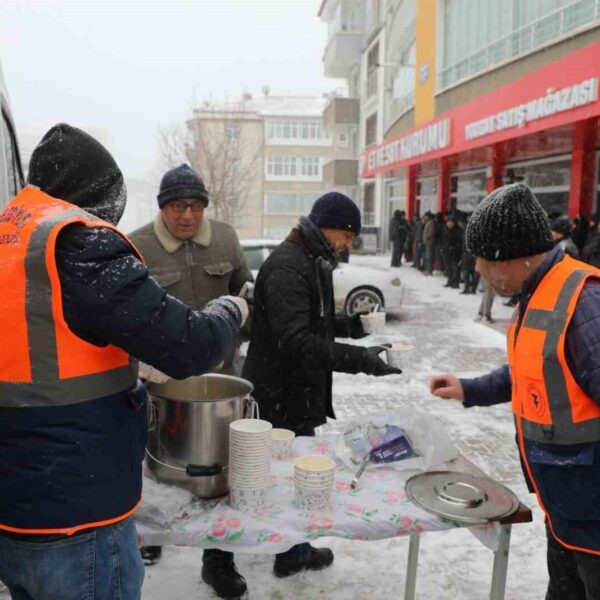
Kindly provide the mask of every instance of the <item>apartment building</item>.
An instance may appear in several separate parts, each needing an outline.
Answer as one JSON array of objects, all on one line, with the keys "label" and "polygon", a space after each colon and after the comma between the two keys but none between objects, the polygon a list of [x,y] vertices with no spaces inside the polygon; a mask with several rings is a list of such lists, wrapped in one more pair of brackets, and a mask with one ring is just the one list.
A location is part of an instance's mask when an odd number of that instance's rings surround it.
[{"label": "apartment building", "polygon": [[[350,97],[357,99],[360,114],[357,156],[360,162],[361,206],[365,215],[371,214],[379,247],[386,247],[386,224],[393,209],[404,208],[410,215],[427,211],[472,210],[487,192],[504,183],[523,181],[532,187],[548,213],[588,214],[597,209],[600,190],[599,157],[600,1],[589,0],[324,0],[319,13],[331,30],[324,56],[325,75],[347,79]],[[352,43],[343,63],[335,51]]]},{"label": "apartment building", "polygon": [[[207,154],[212,154],[202,147],[208,144],[220,149],[221,178],[231,197],[223,203],[235,207],[227,213],[212,212],[215,217],[224,219],[235,226],[241,239],[271,238],[278,239],[285,237],[301,215],[307,215],[315,200],[328,189],[323,178],[323,166],[334,155],[344,156],[348,144],[343,134],[325,134],[323,127],[323,112],[327,99],[322,97],[280,96],[264,95],[259,98],[246,97],[239,103],[195,110],[188,125],[193,141],[191,151],[198,159],[198,168],[203,174],[208,172]],[[230,173],[232,161],[235,165],[234,173]]]}]

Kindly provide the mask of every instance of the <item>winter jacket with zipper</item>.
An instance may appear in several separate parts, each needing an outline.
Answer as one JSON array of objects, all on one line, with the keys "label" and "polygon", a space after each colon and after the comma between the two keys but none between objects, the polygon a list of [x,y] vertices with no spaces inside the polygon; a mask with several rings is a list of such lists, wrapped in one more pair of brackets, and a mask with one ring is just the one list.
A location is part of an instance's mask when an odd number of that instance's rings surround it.
[{"label": "winter jacket with zipper", "polygon": [[230,225],[207,218],[204,219],[198,232],[192,239],[185,241],[178,240],[167,229],[159,212],[154,221],[135,231],[129,236],[145,259],[151,274],[165,290],[192,308],[201,309],[211,300],[228,294],[237,295],[245,282],[254,280],[249,270],[235,230]]},{"label": "winter jacket with zipper", "polygon": [[365,359],[364,348],[334,342],[334,337],[348,337],[348,324],[346,315],[335,315],[331,266],[311,243],[301,229],[294,229],[285,241],[274,250],[259,271],[254,292],[254,310],[250,344],[243,375],[255,384],[254,396],[259,403],[262,417],[298,432],[307,431],[324,423],[328,416],[334,418],[332,403],[332,371],[355,373],[360,371]]},{"label": "winter jacket with zipper", "polygon": [[[565,446],[551,444],[527,442],[528,463],[536,470],[536,479],[542,480],[550,495],[545,505],[552,517],[555,528],[561,531],[570,530],[581,547],[600,547],[600,443],[594,442]],[[600,404],[600,289],[600,282],[591,279],[586,284],[579,298],[565,338],[566,357],[567,363],[578,385],[592,398]],[[464,407],[491,405],[511,400],[511,386],[508,364],[492,373],[472,380],[462,380],[465,396]],[[552,266],[565,257],[561,247],[555,247],[524,283],[518,307],[518,326],[522,320],[531,294]],[[533,492],[532,484],[525,475],[529,488]]]}]

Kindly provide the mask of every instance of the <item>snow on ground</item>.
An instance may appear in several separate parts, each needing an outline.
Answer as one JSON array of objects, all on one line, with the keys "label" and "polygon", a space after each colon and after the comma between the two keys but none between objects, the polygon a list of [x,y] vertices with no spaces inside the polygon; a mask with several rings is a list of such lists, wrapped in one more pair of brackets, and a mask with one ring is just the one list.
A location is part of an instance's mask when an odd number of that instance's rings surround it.
[{"label": "snow on ground", "polygon": [[[512,310],[501,305],[502,298],[496,298],[492,314],[501,321],[493,327],[474,322],[481,295],[461,295],[455,290],[442,287],[445,281],[441,276],[426,277],[414,269],[405,266],[397,270],[406,289],[402,308],[388,323],[385,334],[366,339],[360,343],[404,341],[415,346],[414,356],[402,375],[377,379],[364,375],[336,374],[334,378],[334,402],[339,422],[326,425],[326,431],[338,431],[342,421],[401,404],[431,415],[445,423],[460,451],[488,474],[508,486],[533,510],[534,522],[513,527],[505,600],[530,600],[544,598],[547,578],[545,564],[545,537],[541,513],[533,497],[527,493],[519,465],[509,404],[488,408],[464,409],[459,402],[436,399],[428,391],[429,378],[435,373],[452,372],[464,376],[482,374],[501,365],[505,358],[503,329]],[[247,579],[251,600],[312,600],[317,597],[333,600],[388,600],[403,597],[408,538],[363,542],[329,538],[316,543],[331,547],[335,553],[335,561],[331,568],[317,573],[302,573],[280,581],[272,575],[272,556],[239,554],[236,560],[239,570]],[[493,555],[464,529],[422,535],[417,583],[417,598],[421,600],[483,600],[488,599]],[[144,600],[179,598],[203,600],[216,597],[200,579],[201,549],[167,546],[160,563],[147,569],[143,593]],[[354,263],[386,269],[390,257],[353,257]]]}]

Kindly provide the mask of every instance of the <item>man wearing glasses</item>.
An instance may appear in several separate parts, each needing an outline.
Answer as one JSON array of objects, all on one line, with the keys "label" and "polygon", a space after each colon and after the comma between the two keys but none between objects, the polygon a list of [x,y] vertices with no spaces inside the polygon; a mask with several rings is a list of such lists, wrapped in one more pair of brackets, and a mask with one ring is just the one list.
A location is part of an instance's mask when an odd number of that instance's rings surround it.
[{"label": "man wearing glasses", "polygon": [[[201,309],[211,300],[226,295],[238,295],[245,283],[253,281],[236,233],[230,225],[205,217],[205,209],[209,203],[209,194],[200,176],[186,163],[170,170],[163,176],[157,198],[160,211],[154,220],[134,232],[129,236],[141,253],[151,274],[168,293],[194,309]],[[246,591],[245,579],[236,570],[232,553],[215,550],[204,550],[202,576],[221,598],[242,598]],[[153,564],[160,558],[161,546],[148,546],[141,549],[146,565]],[[222,372],[233,374],[231,359],[222,368]]]}]

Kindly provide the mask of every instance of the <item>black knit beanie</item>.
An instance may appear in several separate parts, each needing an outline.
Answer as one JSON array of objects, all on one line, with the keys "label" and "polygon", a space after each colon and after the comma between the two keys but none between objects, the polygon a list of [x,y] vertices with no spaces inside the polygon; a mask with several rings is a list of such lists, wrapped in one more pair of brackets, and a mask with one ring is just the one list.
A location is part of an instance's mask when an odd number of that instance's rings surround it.
[{"label": "black knit beanie", "polygon": [[159,207],[162,208],[170,201],[182,199],[191,199],[196,198],[202,200],[207,207],[209,201],[209,195],[203,181],[197,173],[187,164],[183,164],[168,171],[163,177],[161,181],[159,193],[157,197]]},{"label": "black knit beanie", "polygon": [[541,206],[528,186],[520,182],[498,188],[484,198],[474,212],[468,223],[466,233],[466,247],[471,254],[489,261],[502,261],[541,254],[553,248],[554,244],[548,220]]},{"label": "black knit beanie", "polygon": [[360,235],[361,225],[361,219],[360,212],[356,204],[348,197],[342,193],[334,192],[330,192],[325,194],[316,200],[312,208],[309,218],[313,223],[319,227],[352,231],[356,235]]}]

